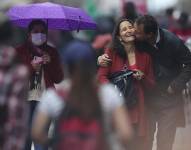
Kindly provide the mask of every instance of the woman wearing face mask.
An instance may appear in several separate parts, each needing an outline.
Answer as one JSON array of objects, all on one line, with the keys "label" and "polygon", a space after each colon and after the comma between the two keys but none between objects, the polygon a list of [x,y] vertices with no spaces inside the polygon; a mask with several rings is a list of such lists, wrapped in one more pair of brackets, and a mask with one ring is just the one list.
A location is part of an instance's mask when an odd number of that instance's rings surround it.
[{"label": "woman wearing face mask", "polygon": [[98,78],[101,83],[105,83],[109,82],[109,76],[114,73],[123,70],[128,69],[133,71],[133,81],[131,86],[135,87],[138,100],[134,105],[130,107],[128,105],[128,110],[130,114],[130,119],[135,131],[134,137],[128,145],[128,150],[147,150],[146,146],[146,134],[147,124],[146,111],[144,103],[144,89],[148,88],[152,88],[154,85],[154,79],[153,75],[151,59],[149,55],[136,49],[134,41],[135,41],[134,33],[134,29],[133,25],[131,21],[126,19],[121,19],[116,25],[114,29],[112,42],[109,48],[106,49],[105,52],[111,60],[110,66],[106,67],[100,67],[98,71]]},{"label": "woman wearing face mask", "polygon": [[[30,89],[28,99],[30,107],[30,114],[29,125],[31,126],[32,119],[34,110],[43,91],[50,87],[54,87],[54,83],[59,83],[63,78],[63,73],[57,50],[47,44],[47,35],[48,29],[46,23],[41,20],[34,20],[29,24],[28,29],[28,37],[26,42],[16,48],[17,52],[18,55],[21,61],[25,63],[28,67],[30,71],[30,85],[29,83]],[[27,141],[25,150],[31,150],[31,143],[32,143],[30,135]],[[37,145],[35,145],[35,150],[39,149]]]}]

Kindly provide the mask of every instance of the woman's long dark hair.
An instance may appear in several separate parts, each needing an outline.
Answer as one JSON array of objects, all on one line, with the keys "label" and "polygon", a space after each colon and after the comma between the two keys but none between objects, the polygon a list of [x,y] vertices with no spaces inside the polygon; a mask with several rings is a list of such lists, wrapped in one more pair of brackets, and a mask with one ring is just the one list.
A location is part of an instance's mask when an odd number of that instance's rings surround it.
[{"label": "woman's long dark hair", "polygon": [[[98,95],[98,88],[95,81],[96,69],[96,57],[93,57],[93,61],[90,57],[90,59],[83,58],[77,61],[69,63],[67,65],[68,72],[72,82],[71,88],[68,97],[68,107],[72,109],[70,110],[75,110],[75,115],[77,115],[81,118],[87,121],[93,119],[98,118],[102,119],[102,114],[101,107]],[[80,49],[79,51],[75,51],[80,54]],[[93,53],[94,49],[91,49],[92,53]],[[74,57],[76,56],[71,56]]]},{"label": "woman's long dark hair", "polygon": [[119,37],[119,31],[120,33],[119,27],[120,29],[120,24],[125,21],[127,21],[131,23],[132,24],[134,23],[130,20],[125,18],[121,18],[116,24],[112,35],[112,42],[110,46],[108,47],[110,48],[114,51],[116,51],[117,55],[119,55],[121,58],[126,59],[127,55],[126,57],[126,52],[124,47],[121,43],[121,42],[118,37]]}]

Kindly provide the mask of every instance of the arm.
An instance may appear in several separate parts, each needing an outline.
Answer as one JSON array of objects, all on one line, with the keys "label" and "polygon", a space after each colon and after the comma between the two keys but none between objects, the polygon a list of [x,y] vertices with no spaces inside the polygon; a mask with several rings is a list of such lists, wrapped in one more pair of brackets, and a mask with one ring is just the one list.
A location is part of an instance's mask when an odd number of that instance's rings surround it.
[{"label": "arm", "polygon": [[64,76],[63,70],[59,55],[56,49],[51,49],[50,53],[49,51],[50,59],[50,63],[47,63],[45,66],[48,71],[48,75],[49,74],[51,78],[54,83],[58,83],[62,81]]},{"label": "arm", "polygon": [[50,125],[50,121],[57,118],[61,112],[64,106],[63,100],[61,99],[53,89],[48,89],[42,96],[40,100],[40,102],[36,110],[36,114],[33,121],[31,135],[32,133],[32,138],[38,143],[45,145],[49,144],[47,127]]},{"label": "arm", "polygon": [[35,70],[31,63],[31,60],[30,55],[25,45],[24,46],[20,46],[16,48],[16,52],[19,60],[22,64],[23,63],[28,67],[30,75],[31,75],[36,72],[35,71]]},{"label": "arm", "polygon": [[112,84],[104,84],[106,85],[102,85],[105,87],[103,93],[100,94],[103,94],[103,97],[106,103],[105,105],[106,105],[109,110],[108,113],[113,116],[110,118],[112,119],[110,124],[109,125],[113,127],[114,127],[114,131],[119,138],[122,144],[123,143],[125,146],[130,138],[131,138],[132,134],[132,130],[131,125],[128,114],[127,108],[125,105],[123,96],[119,96],[120,94],[119,90],[115,88]]},{"label": "arm", "polygon": [[39,143],[43,145],[47,145],[48,143],[48,134],[46,130],[48,123],[49,125],[50,119],[50,118],[47,113],[42,112],[38,112],[35,117],[33,121],[32,132],[32,137],[36,143]]},{"label": "arm", "polygon": [[145,69],[146,67],[144,74],[143,85],[148,89],[152,89],[153,88],[155,84],[155,80],[153,71],[153,67],[152,60],[150,56],[151,55],[147,55],[146,60],[146,64]]},{"label": "arm", "polygon": [[116,109],[113,114],[113,118],[114,126],[121,142],[124,146],[126,146],[130,139],[132,135],[133,134],[132,129],[129,118],[128,113],[125,106],[123,105],[117,108]]},{"label": "arm", "polygon": [[[108,83],[109,81],[108,76],[110,68],[109,66],[105,67],[100,66],[97,73],[97,76],[100,83]],[[112,58],[112,57],[111,53],[109,49],[106,49],[105,51],[105,55],[107,52],[108,57],[111,58]]]},{"label": "arm", "polygon": [[171,87],[173,91],[180,91],[185,88],[186,83],[191,77],[191,53],[187,47],[186,47],[182,41],[180,41],[174,53],[175,53],[174,57],[175,61],[179,63],[180,64],[182,68],[181,68],[182,70],[180,74],[171,82],[170,87]]}]

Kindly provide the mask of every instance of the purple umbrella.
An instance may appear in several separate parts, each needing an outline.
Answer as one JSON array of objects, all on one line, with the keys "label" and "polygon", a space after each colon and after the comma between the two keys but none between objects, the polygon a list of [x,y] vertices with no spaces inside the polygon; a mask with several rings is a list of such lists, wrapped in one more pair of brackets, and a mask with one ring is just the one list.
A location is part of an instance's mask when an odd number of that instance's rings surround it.
[{"label": "purple umbrella", "polygon": [[52,3],[48,2],[44,2],[46,3],[42,3],[28,4],[11,7],[7,13],[7,14],[12,22],[16,25],[20,27],[28,27],[29,23],[33,20],[38,19],[44,20],[48,25],[49,30],[50,29],[60,29],[68,31],[77,30],[96,29],[96,24],[93,20],[86,12],[79,8],[70,7],[62,5]]}]

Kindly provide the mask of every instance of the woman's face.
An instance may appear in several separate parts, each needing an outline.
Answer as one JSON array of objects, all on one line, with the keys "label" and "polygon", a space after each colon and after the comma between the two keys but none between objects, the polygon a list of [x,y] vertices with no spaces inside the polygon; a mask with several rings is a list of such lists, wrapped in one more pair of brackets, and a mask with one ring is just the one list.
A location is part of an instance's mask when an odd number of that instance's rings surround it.
[{"label": "woman's face", "polygon": [[134,32],[135,30],[134,31],[134,27],[130,22],[126,21],[124,21],[120,23],[119,28],[119,40],[124,43],[126,43],[131,42],[135,40]]},{"label": "woman's face", "polygon": [[29,35],[29,39],[34,45],[38,46],[43,45],[46,41],[47,39],[46,30],[43,25],[37,24],[38,25],[34,25]]}]

